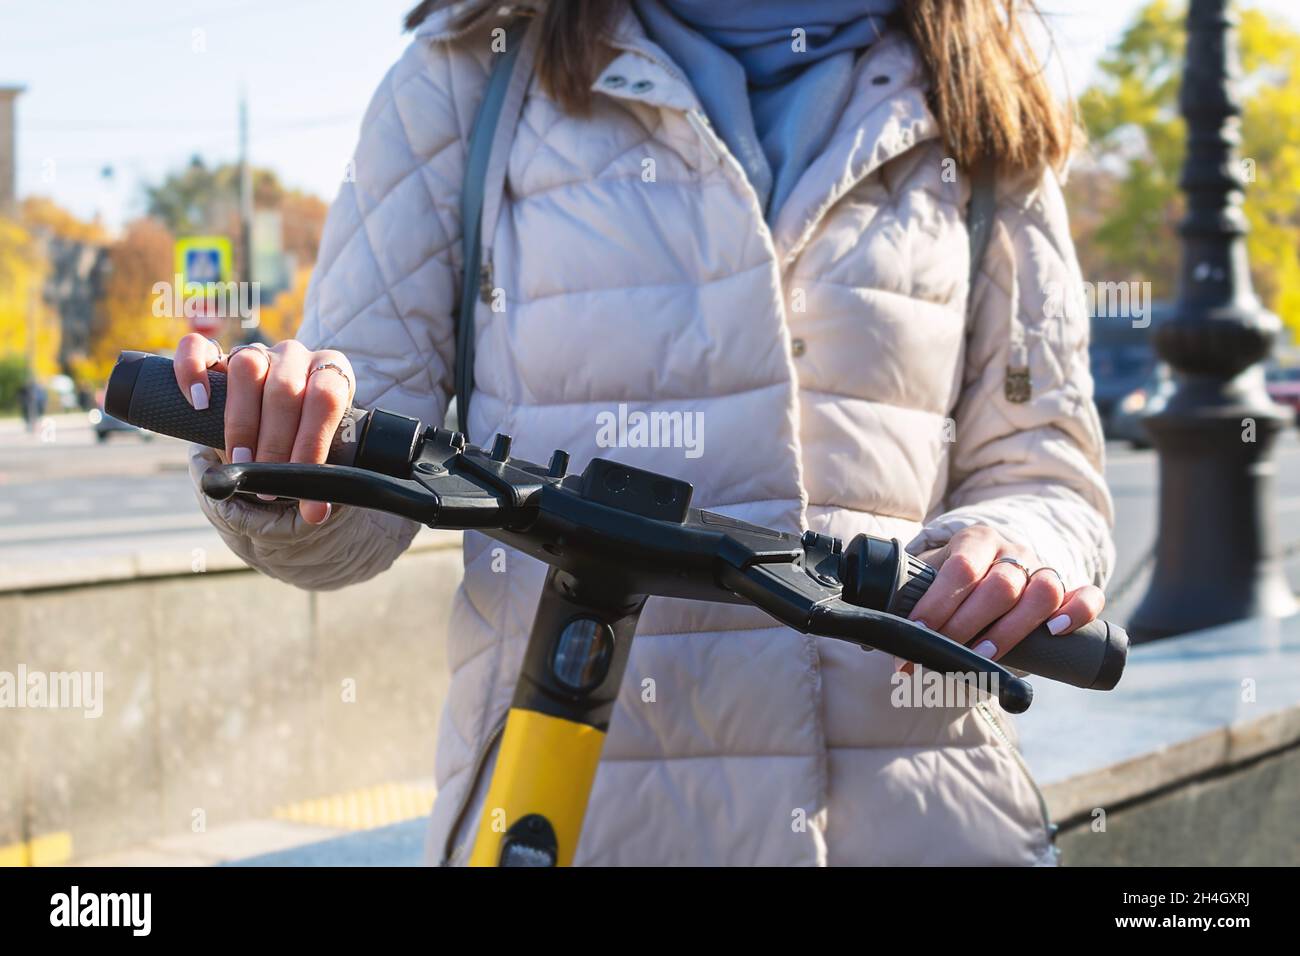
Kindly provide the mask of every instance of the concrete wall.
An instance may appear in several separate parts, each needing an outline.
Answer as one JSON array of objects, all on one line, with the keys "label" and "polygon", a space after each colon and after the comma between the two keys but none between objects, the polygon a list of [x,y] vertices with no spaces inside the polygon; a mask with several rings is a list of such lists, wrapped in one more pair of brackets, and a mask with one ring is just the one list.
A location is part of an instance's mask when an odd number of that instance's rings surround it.
[{"label": "concrete wall", "polygon": [[[207,828],[260,815],[288,802],[386,782],[431,777],[437,721],[447,682],[444,643],[450,600],[460,574],[460,549],[445,545],[408,554],[375,580],[333,593],[306,593],[247,570],[178,575],[0,594],[0,671],[90,671],[103,673],[103,715],[93,720],[77,710],[0,709],[0,847],[52,834],[70,834],[74,859],[99,854],[163,835],[190,832],[196,811],[203,811]],[[353,703],[344,698],[347,686],[356,689]]]},{"label": "concrete wall", "polygon": [[1091,819],[1062,827],[1057,840],[1065,866],[1300,866],[1300,748],[1294,748],[1145,797],[1107,813],[1104,830],[1096,829]]},{"label": "concrete wall", "polygon": [[[13,568],[11,590],[0,589],[0,672],[92,671],[104,674],[104,714],[92,720],[75,710],[0,709],[0,849],[50,837],[68,844],[66,855],[82,860],[191,831],[198,810],[208,831],[267,816],[277,806],[385,783],[427,778],[432,774],[437,721],[447,685],[445,638],[451,597],[460,575],[460,552],[455,535],[425,535],[390,571],[367,583],[334,593],[306,593],[241,568],[233,556],[211,549],[207,573],[188,573],[189,550],[149,560],[96,561],[99,581],[76,583],[69,568],[41,583]],[[1192,707],[1208,721],[1205,684],[1165,647],[1137,648],[1121,691],[1107,697],[1040,685],[1037,733],[1056,762],[1040,774],[1054,817],[1063,823],[1058,841],[1066,865],[1300,864],[1300,706],[1284,666],[1245,647],[1248,671],[1275,677],[1259,691],[1276,705],[1270,715],[1243,722],[1239,708],[1214,731],[1203,720],[1189,736],[1171,731],[1178,707]],[[1151,673],[1158,672],[1191,697],[1160,702]],[[1107,807],[1106,831],[1094,832],[1089,808]],[[1290,661],[1289,644],[1270,637],[1267,652]],[[1106,739],[1126,744],[1121,757],[1097,749]],[[1022,723],[1022,741],[1034,742],[1029,716]],[[1224,670],[1222,653],[1203,666]],[[1208,636],[1214,647],[1243,644]],[[1202,654],[1193,638],[1186,653]]]}]

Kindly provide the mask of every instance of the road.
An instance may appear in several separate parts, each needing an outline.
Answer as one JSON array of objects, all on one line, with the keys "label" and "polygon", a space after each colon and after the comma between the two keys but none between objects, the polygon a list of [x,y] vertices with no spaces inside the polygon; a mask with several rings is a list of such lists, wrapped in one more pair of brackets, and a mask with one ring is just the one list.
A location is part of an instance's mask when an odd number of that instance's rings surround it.
[{"label": "road", "polygon": [[[53,426],[29,435],[16,419],[0,419],[0,566],[19,564],[28,567],[44,563],[159,548],[188,551],[194,547],[212,547],[216,538],[196,507],[186,468],[186,444],[160,436],[147,443],[134,435],[116,434],[101,446],[82,415],[52,418]],[[1107,476],[1115,501],[1118,562],[1110,590],[1109,618],[1124,622],[1145,589],[1148,554],[1156,532],[1156,496],[1157,466],[1154,454],[1113,443],[1108,447]],[[1300,443],[1294,430],[1288,430],[1275,455],[1277,470],[1276,514],[1279,540],[1284,549],[1296,552],[1287,565],[1292,586],[1300,593]]]},{"label": "road", "polygon": [[29,568],[162,548],[210,547],[218,540],[197,509],[186,469],[187,444],[160,436],[144,442],[137,435],[115,434],[104,444],[98,444],[84,415],[61,415],[48,420],[53,423],[29,435],[16,419],[0,419],[0,581],[11,567]]},{"label": "road", "polygon": [[[1157,490],[1158,470],[1156,456],[1151,450],[1138,451],[1117,443],[1109,443],[1107,450],[1106,477],[1115,503],[1117,564],[1108,591],[1108,608],[1106,616],[1120,623],[1126,622],[1140,600],[1149,580],[1149,555],[1157,530]],[[1287,429],[1273,455],[1276,472],[1275,501],[1276,536],[1282,552],[1290,556],[1286,562],[1287,575],[1293,589],[1300,594],[1300,440],[1295,429]]]}]

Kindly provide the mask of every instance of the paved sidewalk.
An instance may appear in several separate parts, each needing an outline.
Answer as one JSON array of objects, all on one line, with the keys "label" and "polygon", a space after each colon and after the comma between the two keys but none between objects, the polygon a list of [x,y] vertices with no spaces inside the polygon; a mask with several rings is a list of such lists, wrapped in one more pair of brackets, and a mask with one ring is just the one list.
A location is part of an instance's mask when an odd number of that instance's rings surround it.
[{"label": "paved sidewalk", "polygon": [[308,825],[280,820],[254,820],[217,828],[205,833],[184,835],[153,840],[143,846],[74,862],[77,866],[96,867],[205,866],[222,865],[268,853],[321,842],[349,833],[343,829]]},{"label": "paved sidewalk", "polygon": [[306,866],[371,867],[378,866],[393,867],[420,866],[424,864],[424,841],[429,822],[422,818],[401,823],[303,845],[238,861],[235,866],[299,867]]},{"label": "paved sidewalk", "polygon": [[386,784],[305,801],[277,808],[269,819],[257,819],[216,827],[204,833],[183,834],[155,839],[138,847],[74,861],[74,865],[94,867],[249,865],[254,866],[412,866],[423,864],[423,840],[435,792],[431,780]]}]

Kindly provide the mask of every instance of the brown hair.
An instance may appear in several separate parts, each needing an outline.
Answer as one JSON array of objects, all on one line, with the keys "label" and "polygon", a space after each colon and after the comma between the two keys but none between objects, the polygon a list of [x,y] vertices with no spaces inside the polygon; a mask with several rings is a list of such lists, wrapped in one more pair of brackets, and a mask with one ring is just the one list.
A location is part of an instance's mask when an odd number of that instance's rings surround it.
[{"label": "brown hair", "polygon": [[[1032,0],[904,0],[891,22],[906,32],[918,50],[930,83],[929,102],[938,120],[947,150],[964,169],[988,156],[1004,168],[1021,171],[1065,164],[1077,131],[1071,114],[1057,102],[1021,23],[1021,9],[1041,18]],[[546,0],[542,18],[537,72],[547,91],[569,111],[580,114],[589,111],[592,95],[591,87],[607,56],[602,44],[621,5],[613,0]],[[405,18],[406,29],[414,29],[434,10],[453,0],[423,0]]]}]

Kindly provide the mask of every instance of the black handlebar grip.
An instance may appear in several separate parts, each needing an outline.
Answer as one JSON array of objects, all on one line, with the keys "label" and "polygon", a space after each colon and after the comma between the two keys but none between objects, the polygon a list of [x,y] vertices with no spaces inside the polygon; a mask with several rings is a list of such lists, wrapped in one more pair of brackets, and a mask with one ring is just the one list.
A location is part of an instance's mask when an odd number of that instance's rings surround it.
[{"label": "black handlebar grip", "polygon": [[[1127,633],[1115,624],[1102,620],[1096,620],[1066,635],[1052,635],[1044,623],[997,661],[1007,667],[1085,689],[1110,690],[1117,685],[1126,664],[1129,642]],[[877,539],[890,546],[893,555],[881,565],[888,564],[897,576],[893,584],[895,590],[889,603],[888,612],[905,618],[936,577],[937,571],[918,558],[903,551],[901,543],[896,540],[889,542]]]},{"label": "black handlebar grip", "polygon": [[1128,634],[1121,628],[1104,620],[1095,620],[1066,635],[1052,635],[1043,624],[999,659],[999,663],[1011,668],[1087,689],[1112,690],[1121,678],[1126,662],[1129,644]]},{"label": "black handlebar grip", "polygon": [[[224,410],[226,395],[226,375],[218,371],[208,370],[210,387],[209,406],[204,410],[196,410],[180,391],[171,359],[138,351],[123,351],[112,371],[105,392],[104,411],[113,417],[146,430],[219,449],[225,449]],[[364,412],[354,407],[344,419],[345,424],[351,419],[352,428],[340,428],[336,434],[327,460],[333,464],[354,464]]]},{"label": "black handlebar grip", "polygon": [[220,372],[209,372],[211,391],[208,409],[200,411],[192,407],[181,392],[170,359],[146,353],[128,351],[122,353],[110,375],[105,393],[104,411],[113,417],[146,430],[224,450],[224,409],[226,393],[226,377]]}]

